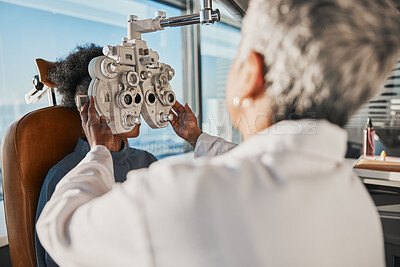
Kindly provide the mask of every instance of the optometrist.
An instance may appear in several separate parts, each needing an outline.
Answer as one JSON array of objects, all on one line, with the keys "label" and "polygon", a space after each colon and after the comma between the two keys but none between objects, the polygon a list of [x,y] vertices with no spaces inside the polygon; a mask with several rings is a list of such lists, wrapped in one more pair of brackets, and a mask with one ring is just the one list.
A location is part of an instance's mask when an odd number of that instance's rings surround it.
[{"label": "optometrist", "polygon": [[223,141],[194,130],[190,109],[176,104],[172,127],[196,147],[196,154],[221,155],[201,157],[190,163],[177,160],[160,161],[153,164],[147,169],[129,171],[125,183],[115,183],[111,155],[106,144],[112,134],[105,120],[97,117],[92,100],[87,103],[81,113],[82,122],[91,149],[84,159],[60,181],[37,222],[37,232],[42,244],[56,262],[62,266],[161,266],[165,267],[236,266],[256,267],[261,266],[385,266],[382,230],[378,214],[369,194],[344,160],[347,136],[343,127],[353,113],[377,93],[384,79],[396,62],[400,45],[400,22],[392,4],[386,0],[321,1],[251,0],[242,27],[242,38],[238,54],[229,71],[226,88],[226,101],[233,124],[240,132],[244,141],[234,148]]}]

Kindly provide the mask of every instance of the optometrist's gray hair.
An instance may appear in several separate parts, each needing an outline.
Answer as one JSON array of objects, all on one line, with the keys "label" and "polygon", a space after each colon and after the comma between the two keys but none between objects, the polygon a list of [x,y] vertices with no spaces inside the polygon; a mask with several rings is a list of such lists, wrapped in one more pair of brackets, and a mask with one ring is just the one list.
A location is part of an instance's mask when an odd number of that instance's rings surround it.
[{"label": "optometrist's gray hair", "polygon": [[388,0],[251,0],[247,13],[242,26],[241,59],[246,58],[251,49],[264,56],[265,72],[266,94],[271,100],[277,121],[284,119],[297,119],[313,117],[319,119],[326,119],[333,123],[343,126],[352,114],[371,98],[378,93],[386,77],[394,66],[399,55],[400,39],[400,18],[394,6]]}]

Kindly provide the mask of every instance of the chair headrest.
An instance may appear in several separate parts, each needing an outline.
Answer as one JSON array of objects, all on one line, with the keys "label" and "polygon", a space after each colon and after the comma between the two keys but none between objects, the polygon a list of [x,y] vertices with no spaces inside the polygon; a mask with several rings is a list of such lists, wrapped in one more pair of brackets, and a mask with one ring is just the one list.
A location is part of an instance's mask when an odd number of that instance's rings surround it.
[{"label": "chair headrest", "polygon": [[35,63],[38,71],[40,80],[41,82],[49,87],[54,88],[57,86],[48,79],[48,75],[52,67],[53,68],[55,66],[55,62],[46,61],[46,60],[38,58],[39,59],[35,59]]}]

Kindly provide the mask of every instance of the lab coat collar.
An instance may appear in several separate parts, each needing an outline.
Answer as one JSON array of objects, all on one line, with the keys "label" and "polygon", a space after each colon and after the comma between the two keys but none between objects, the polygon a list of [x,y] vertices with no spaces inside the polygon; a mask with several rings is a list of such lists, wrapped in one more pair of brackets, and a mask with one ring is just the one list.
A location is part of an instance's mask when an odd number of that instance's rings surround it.
[{"label": "lab coat collar", "polygon": [[244,142],[231,152],[240,157],[252,157],[265,155],[265,153],[275,155],[287,153],[296,153],[308,156],[340,162],[344,160],[346,150],[347,132],[343,129],[325,120],[318,120],[305,119],[301,120],[287,120],[279,122],[261,131]]}]

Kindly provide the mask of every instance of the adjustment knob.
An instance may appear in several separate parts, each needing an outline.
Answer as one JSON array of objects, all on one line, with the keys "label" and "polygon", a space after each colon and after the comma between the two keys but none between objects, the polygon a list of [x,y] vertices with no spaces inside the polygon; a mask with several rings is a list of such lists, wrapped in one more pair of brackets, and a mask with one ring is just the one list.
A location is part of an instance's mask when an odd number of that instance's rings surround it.
[{"label": "adjustment knob", "polygon": [[152,73],[149,71],[142,71],[140,75],[140,77],[144,80],[145,80],[152,77]]},{"label": "adjustment knob", "polygon": [[115,47],[108,45],[107,45],[103,47],[102,51],[105,56],[112,56],[116,54],[116,50]]},{"label": "adjustment knob", "polygon": [[156,11],[155,14],[155,18],[161,19],[166,18],[166,11]]},{"label": "adjustment knob", "polygon": [[140,124],[140,117],[131,115],[132,114],[128,114],[124,116],[124,118],[123,122],[126,127],[132,127],[138,124]]},{"label": "adjustment knob", "polygon": [[167,75],[169,80],[171,80],[175,74],[175,72],[173,68],[169,68],[167,71]]},{"label": "adjustment knob", "polygon": [[159,121],[162,123],[170,121],[174,120],[173,119],[173,115],[171,114],[166,114],[162,112],[159,115]]},{"label": "adjustment knob", "polygon": [[129,15],[128,18],[128,22],[134,21],[138,21],[139,17],[136,15]]},{"label": "adjustment knob", "polygon": [[167,79],[166,75],[162,74],[160,74],[158,78],[158,81],[161,87],[165,87],[168,86],[168,77]]},{"label": "adjustment knob", "polygon": [[39,75],[35,75],[32,81],[34,86],[36,90],[42,90],[44,86],[44,84],[40,82],[40,80]]}]

